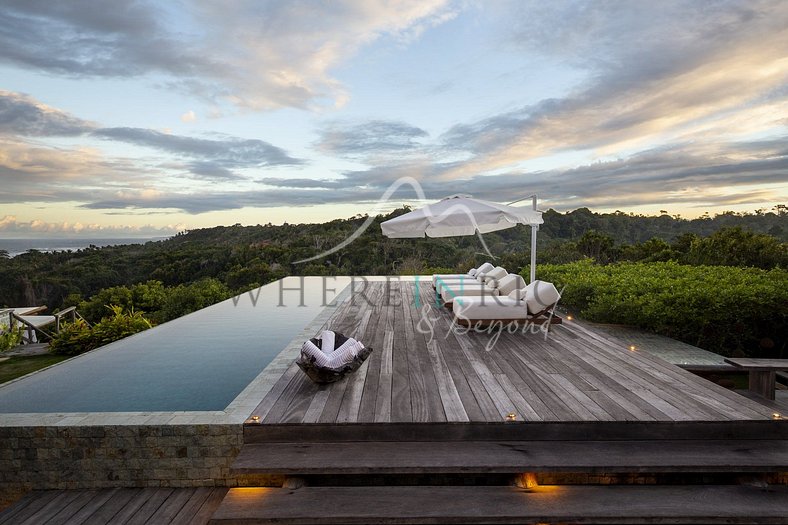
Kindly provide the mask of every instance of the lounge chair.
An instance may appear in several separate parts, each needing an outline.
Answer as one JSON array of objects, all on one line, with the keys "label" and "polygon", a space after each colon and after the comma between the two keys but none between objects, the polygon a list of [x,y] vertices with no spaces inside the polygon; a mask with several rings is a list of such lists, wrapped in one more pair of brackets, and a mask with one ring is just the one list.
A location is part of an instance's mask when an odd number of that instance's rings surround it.
[{"label": "lounge chair", "polygon": [[459,324],[475,326],[490,324],[499,321],[505,324],[513,321],[540,324],[549,319],[551,324],[561,324],[561,318],[555,314],[554,310],[561,296],[558,291],[552,283],[537,280],[531,283],[523,289],[515,290],[505,296],[461,296],[454,299],[453,309],[455,321]]},{"label": "lounge chair", "polygon": [[476,279],[477,274],[487,272],[493,269],[494,267],[491,263],[486,262],[476,268],[473,268],[465,274],[432,274],[433,288],[436,288],[436,283],[440,280],[446,281],[451,280],[455,280],[467,278]]},{"label": "lounge chair", "polygon": [[436,293],[441,294],[444,288],[450,288],[457,289],[465,285],[486,284],[487,281],[499,280],[506,276],[509,273],[502,267],[498,266],[485,272],[483,271],[477,272],[475,278],[463,277],[458,278],[440,279],[436,281]]},{"label": "lounge chair", "polygon": [[508,274],[499,280],[495,279],[491,279],[484,284],[479,283],[473,284],[465,284],[455,287],[444,287],[441,293],[441,297],[445,305],[452,304],[456,297],[506,296],[517,290],[525,289],[526,284],[523,278],[517,274]]}]

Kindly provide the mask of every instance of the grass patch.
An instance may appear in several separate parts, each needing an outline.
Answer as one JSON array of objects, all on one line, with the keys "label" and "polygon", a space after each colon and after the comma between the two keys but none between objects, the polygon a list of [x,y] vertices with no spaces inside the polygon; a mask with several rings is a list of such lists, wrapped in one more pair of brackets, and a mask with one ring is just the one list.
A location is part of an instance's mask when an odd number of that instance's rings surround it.
[{"label": "grass patch", "polygon": [[37,355],[33,356],[14,356],[4,361],[0,362],[0,384],[4,383],[17,378],[70,358],[70,356],[52,355]]}]

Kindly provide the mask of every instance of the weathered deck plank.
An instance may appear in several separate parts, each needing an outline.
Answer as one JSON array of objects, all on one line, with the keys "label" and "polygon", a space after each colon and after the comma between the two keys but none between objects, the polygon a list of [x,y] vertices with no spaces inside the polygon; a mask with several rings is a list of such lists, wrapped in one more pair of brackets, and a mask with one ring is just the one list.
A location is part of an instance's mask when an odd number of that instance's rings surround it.
[{"label": "weathered deck plank", "polygon": [[[392,307],[389,312],[393,319],[394,332],[393,351],[395,356],[393,360],[391,422],[413,422],[413,417],[411,406],[411,390],[409,368],[407,357],[407,342],[403,336],[404,330],[404,315],[401,308]],[[393,282],[391,286],[393,292],[398,293],[401,283]]]},{"label": "weathered deck plank", "polygon": [[375,305],[365,338],[362,342],[374,350],[367,359],[366,374],[357,421],[369,423],[374,422],[377,397],[381,371],[383,340],[384,342],[386,316],[383,309],[387,307],[384,300]]},{"label": "weathered deck plank", "polygon": [[206,525],[228,492],[227,488],[170,489],[166,488],[78,490],[40,491],[32,492],[0,514],[0,523],[21,524],[66,523],[70,525],[88,524],[93,525],[145,523],[167,525]]}]

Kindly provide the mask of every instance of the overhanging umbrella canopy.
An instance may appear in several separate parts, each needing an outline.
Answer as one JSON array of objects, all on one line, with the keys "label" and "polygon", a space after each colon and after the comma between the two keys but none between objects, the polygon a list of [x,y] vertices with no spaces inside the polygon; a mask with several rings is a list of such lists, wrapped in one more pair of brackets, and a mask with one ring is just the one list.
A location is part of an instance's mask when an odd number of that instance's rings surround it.
[{"label": "overhanging umbrella canopy", "polygon": [[447,237],[473,235],[477,233],[486,233],[511,228],[521,223],[532,227],[531,281],[535,280],[535,245],[536,231],[543,222],[542,213],[536,210],[535,197],[533,208],[518,207],[472,198],[466,195],[455,195],[381,223],[382,232],[387,237],[396,238]]},{"label": "overhanging umbrella canopy", "polygon": [[463,195],[455,195],[381,223],[381,227],[384,235],[391,238],[445,237],[473,235],[477,233],[486,233],[514,227],[518,224],[537,225],[544,223],[540,212],[530,208],[516,207],[473,198]]}]

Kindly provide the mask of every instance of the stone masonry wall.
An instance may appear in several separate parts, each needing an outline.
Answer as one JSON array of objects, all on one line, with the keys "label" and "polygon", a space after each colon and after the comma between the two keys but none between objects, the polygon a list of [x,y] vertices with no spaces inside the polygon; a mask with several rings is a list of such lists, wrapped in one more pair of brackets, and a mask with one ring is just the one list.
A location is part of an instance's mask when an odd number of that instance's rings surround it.
[{"label": "stone masonry wall", "polygon": [[229,468],[243,444],[242,425],[215,425],[125,426],[38,426],[0,427],[0,501],[14,498],[23,492],[34,489],[73,489],[115,487],[167,487],[238,486],[238,480],[230,476]]}]

